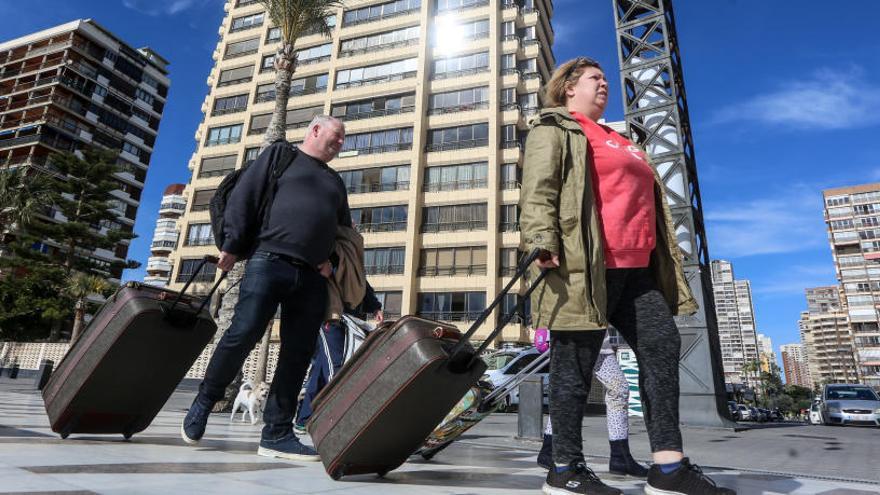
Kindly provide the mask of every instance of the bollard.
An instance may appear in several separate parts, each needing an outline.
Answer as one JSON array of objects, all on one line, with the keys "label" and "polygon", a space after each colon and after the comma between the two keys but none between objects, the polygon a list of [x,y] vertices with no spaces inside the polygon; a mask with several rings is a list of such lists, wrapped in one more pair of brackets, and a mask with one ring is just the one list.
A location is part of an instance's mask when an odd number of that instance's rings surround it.
[{"label": "bollard", "polygon": [[9,372],[9,378],[12,379],[17,379],[20,369],[20,367],[18,363],[14,363]]},{"label": "bollard", "polygon": [[41,364],[36,376],[34,382],[35,389],[42,391],[48,381],[54,367],[54,362],[49,359],[44,359]]},{"label": "bollard", "polygon": [[543,438],[543,382],[541,377],[537,376],[529,376],[523,380],[519,387],[518,428],[518,438],[540,440]]}]

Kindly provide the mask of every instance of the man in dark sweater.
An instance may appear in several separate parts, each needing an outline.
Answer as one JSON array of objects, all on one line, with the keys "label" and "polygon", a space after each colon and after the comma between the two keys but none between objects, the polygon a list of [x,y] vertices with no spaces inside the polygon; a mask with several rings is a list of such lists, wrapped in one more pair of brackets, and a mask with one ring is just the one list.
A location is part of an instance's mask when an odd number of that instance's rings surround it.
[{"label": "man in dark sweater", "polygon": [[267,207],[266,218],[259,218],[259,211],[271,171],[280,164],[283,147],[291,145],[281,140],[266,148],[240,177],[229,197],[224,217],[226,234],[217,267],[228,272],[256,241],[256,250],[250,258],[240,285],[240,295],[231,324],[217,345],[195,399],[182,425],[182,437],[188,443],[197,443],[204,434],[209,414],[215,402],[223,397],[224,391],[264,333],[280,305],[281,309],[281,345],[278,362],[264,409],[264,422],[258,455],[296,460],[320,460],[315,450],[300,443],[292,429],[298,394],[315,347],[318,331],[324,317],[327,303],[326,279],[333,272],[329,259],[333,251],[337,225],[351,225],[346,189],[340,176],[325,163],[336,157],[344,142],[344,127],[340,121],[332,117],[318,116],[312,122],[295,158],[278,179],[273,203]]}]

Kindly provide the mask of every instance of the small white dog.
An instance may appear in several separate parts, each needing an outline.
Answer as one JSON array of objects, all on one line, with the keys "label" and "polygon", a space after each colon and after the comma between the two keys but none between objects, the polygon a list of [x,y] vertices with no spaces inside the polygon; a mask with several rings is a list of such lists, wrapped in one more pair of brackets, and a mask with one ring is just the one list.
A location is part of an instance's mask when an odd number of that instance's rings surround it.
[{"label": "small white dog", "polygon": [[268,384],[262,383],[255,389],[251,381],[247,380],[242,384],[236,397],[233,406],[230,421],[234,421],[235,413],[242,409],[241,421],[245,421],[245,414],[249,415],[251,424],[256,424],[258,414],[262,413],[263,403],[268,393]]}]

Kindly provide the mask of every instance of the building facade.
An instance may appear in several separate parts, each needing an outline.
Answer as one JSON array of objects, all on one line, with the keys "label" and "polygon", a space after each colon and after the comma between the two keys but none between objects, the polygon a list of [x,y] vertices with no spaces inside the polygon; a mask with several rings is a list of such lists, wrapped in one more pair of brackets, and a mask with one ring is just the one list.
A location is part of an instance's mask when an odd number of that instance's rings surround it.
[{"label": "building facade", "polygon": [[801,313],[799,328],[807,356],[809,374],[813,383],[820,386],[825,383],[857,383],[859,379],[853,345],[854,341],[847,314],[842,308],[838,286],[825,286],[806,289],[806,295],[808,310]]},{"label": "building facade", "polygon": [[735,280],[732,263],[724,260],[712,260],[711,265],[713,290],[725,378],[727,383],[735,384],[747,383],[747,376],[743,369],[745,364],[759,359],[755,320],[749,280]]},{"label": "building facade", "polygon": [[849,187],[831,189],[823,191],[826,223],[837,275],[843,293],[842,310],[846,313],[852,333],[859,374],[862,382],[880,389],[880,182]]},{"label": "building facade", "polygon": [[[101,231],[113,230],[132,231],[170,83],[165,60],[149,48],[135,49],[93,21],[81,19],[0,43],[0,167],[28,167],[52,175],[58,174],[50,159],[51,153],[72,152],[93,146],[118,152],[121,171],[114,176],[120,187],[112,192],[111,207],[118,215],[116,220],[100,227]],[[122,272],[109,267],[110,262],[127,259],[129,240],[118,242],[113,251],[100,249],[88,255],[94,264],[107,266],[106,276],[117,282]],[[63,222],[61,214],[49,208],[42,214],[43,220]],[[46,240],[39,248],[51,253],[56,247],[54,241]]]},{"label": "building facade", "polygon": [[[178,220],[186,208],[187,201],[184,195],[185,184],[170,184],[165,190],[161,201],[157,220],[151,245],[151,256],[148,258],[144,282],[157,287],[165,287],[169,283],[173,266],[169,257],[170,253],[176,248],[179,238]],[[214,241],[210,237],[210,225],[199,232],[200,236],[191,241],[196,243],[198,239]]]},{"label": "building facade", "polygon": [[756,337],[758,345],[758,354],[762,372],[771,373],[773,372],[773,365],[776,365],[776,358],[772,344],[772,339],[765,335],[758,333]]},{"label": "building facade", "polygon": [[[388,315],[419,314],[468,326],[514,272],[520,238],[518,221],[519,181],[527,119],[541,107],[539,91],[555,64],[552,53],[552,3],[547,0],[369,0],[350,0],[327,22],[333,26],[333,36],[306,35],[297,42],[299,61],[293,80],[287,120],[287,140],[301,142],[308,122],[317,114],[331,114],[345,121],[347,137],[341,153],[330,165],[340,172],[347,187],[353,218],[366,241],[365,263],[370,283],[375,287]],[[215,55],[216,62],[208,79],[209,91],[203,106],[204,118],[196,133],[197,148],[189,164],[193,176],[185,191],[189,204],[180,222],[182,241],[173,254],[172,286],[179,287],[203,254],[216,254],[216,248],[190,242],[191,232],[200,232],[209,221],[207,206],[223,175],[255,159],[274,104],[272,60],[280,36],[257,1],[229,0]],[[528,341],[527,329],[519,322],[504,329],[502,341]],[[210,269],[204,276],[205,287],[216,276]],[[516,296],[510,296],[503,306],[512,307]]]},{"label": "building facade", "polygon": [[800,386],[813,389],[813,383],[809,371],[806,348],[805,344],[785,344],[780,347],[784,373],[787,384]]}]

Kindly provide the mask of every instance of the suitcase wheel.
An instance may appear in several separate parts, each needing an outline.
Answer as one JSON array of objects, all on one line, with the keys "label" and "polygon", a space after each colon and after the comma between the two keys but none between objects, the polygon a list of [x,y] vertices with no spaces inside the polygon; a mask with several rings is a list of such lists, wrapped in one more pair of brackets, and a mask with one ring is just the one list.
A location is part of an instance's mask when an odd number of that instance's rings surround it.
[{"label": "suitcase wheel", "polygon": [[430,460],[435,456],[436,452],[429,452],[425,453],[422,453],[421,456],[425,461],[429,461]]},{"label": "suitcase wheel", "polygon": [[335,481],[337,481],[343,477],[344,473],[344,468],[340,466],[332,470],[329,474],[331,478]]},{"label": "suitcase wheel", "polygon": [[62,431],[61,433],[60,431],[60,436],[63,440],[64,439],[68,438],[69,434],[70,433],[66,431]]},{"label": "suitcase wheel", "polygon": [[124,432],[123,434],[124,440],[128,441],[129,440],[130,440],[133,435],[133,433],[129,432]]},{"label": "suitcase wheel", "polygon": [[381,478],[385,478],[389,471],[387,470],[383,470],[385,471],[381,471],[377,472],[377,477]]}]

